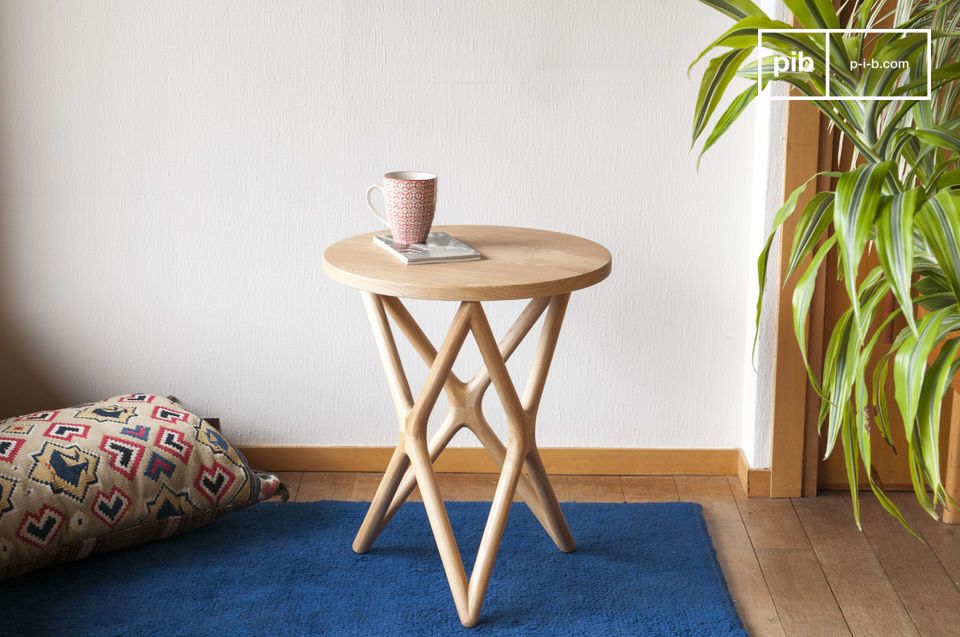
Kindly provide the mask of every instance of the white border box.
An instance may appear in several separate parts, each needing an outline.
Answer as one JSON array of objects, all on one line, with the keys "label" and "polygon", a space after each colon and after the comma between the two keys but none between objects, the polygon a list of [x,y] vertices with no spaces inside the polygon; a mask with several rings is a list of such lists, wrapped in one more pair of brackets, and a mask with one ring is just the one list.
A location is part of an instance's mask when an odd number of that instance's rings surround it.
[{"label": "white border box", "polygon": [[[763,34],[768,33],[797,33],[820,34],[824,35],[826,56],[825,81],[825,96],[792,95],[770,95],[768,91],[762,90],[763,75],[761,65],[757,80],[757,98],[775,101],[930,101],[932,97],[932,33],[930,29],[766,29],[760,28],[758,32],[758,41],[757,50],[762,60],[763,42]],[[925,33],[927,37],[927,53],[926,57],[927,69],[927,91],[925,96],[830,96],[831,68],[831,52],[830,47],[826,41],[826,37],[834,33],[846,34],[893,33],[907,34],[912,33]]]}]

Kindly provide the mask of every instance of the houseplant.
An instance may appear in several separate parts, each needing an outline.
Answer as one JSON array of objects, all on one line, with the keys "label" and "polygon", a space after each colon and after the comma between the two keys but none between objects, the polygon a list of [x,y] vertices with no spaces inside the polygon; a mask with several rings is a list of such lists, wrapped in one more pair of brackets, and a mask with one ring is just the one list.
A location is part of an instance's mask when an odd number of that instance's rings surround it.
[{"label": "houseplant", "polygon": [[[889,444],[891,440],[886,378],[892,374],[895,404],[902,418],[912,483],[917,500],[936,519],[937,505],[947,502],[940,465],[939,433],[942,398],[960,367],[960,152],[960,0],[847,1],[837,10],[830,0],[784,0],[800,27],[770,18],[750,0],[700,0],[733,19],[736,23],[707,47],[692,66],[712,55],[704,70],[694,118],[693,142],[704,137],[701,154],[716,142],[769,82],[784,82],[807,97],[854,152],[839,171],[826,173],[835,185],[798,207],[799,198],[821,172],[789,195],[775,217],[773,228],[758,263],[761,294],[765,282],[767,257],[776,231],[791,215],[799,214],[796,234],[788,253],[790,276],[799,272],[793,291],[793,324],[811,384],[821,397],[819,424],[828,455],[839,445],[844,455],[855,517],[859,526],[858,486],[861,460],[869,483],[882,506],[909,528],[903,516],[871,473],[870,429],[876,426]],[[812,372],[806,341],[807,318],[818,272],[830,251],[835,251],[849,306],[831,329],[819,378]],[[930,44],[926,33],[806,33],[797,29],[873,29],[930,29]],[[752,81],[721,111],[718,107],[738,76]],[[881,332],[897,324],[903,325],[889,347],[879,344]],[[875,250],[880,264],[871,269],[860,267],[866,251]],[[931,100],[861,100],[865,97],[926,97],[929,88]],[[895,299],[891,313],[883,312],[880,301],[891,294]],[[757,45],[759,29],[784,30],[763,36],[763,50]],[[844,96],[850,100],[827,100],[828,58],[830,96]]]}]

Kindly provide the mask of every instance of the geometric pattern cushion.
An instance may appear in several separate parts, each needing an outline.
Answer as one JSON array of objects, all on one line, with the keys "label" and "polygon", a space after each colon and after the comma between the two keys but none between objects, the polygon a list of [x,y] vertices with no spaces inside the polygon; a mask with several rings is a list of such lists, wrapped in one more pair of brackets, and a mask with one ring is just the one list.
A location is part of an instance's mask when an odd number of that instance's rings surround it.
[{"label": "geometric pattern cushion", "polygon": [[277,476],[251,470],[242,454],[215,428],[171,399],[159,395],[136,393],[64,409],[48,410],[0,421],[0,580],[47,565],[74,559],[192,530],[228,512],[284,492]]}]

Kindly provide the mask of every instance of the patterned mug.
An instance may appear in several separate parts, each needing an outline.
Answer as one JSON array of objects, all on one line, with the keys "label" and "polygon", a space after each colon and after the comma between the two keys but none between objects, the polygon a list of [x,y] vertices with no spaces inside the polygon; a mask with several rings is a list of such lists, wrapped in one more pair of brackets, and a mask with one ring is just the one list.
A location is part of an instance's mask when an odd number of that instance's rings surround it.
[{"label": "patterned mug", "polygon": [[[372,213],[392,231],[393,241],[403,244],[423,243],[427,238],[435,215],[437,176],[431,173],[411,171],[398,171],[384,174],[383,186],[373,185],[368,188],[366,196],[367,203]],[[376,189],[380,189],[384,200],[385,215],[381,215],[372,202],[371,195]]]}]

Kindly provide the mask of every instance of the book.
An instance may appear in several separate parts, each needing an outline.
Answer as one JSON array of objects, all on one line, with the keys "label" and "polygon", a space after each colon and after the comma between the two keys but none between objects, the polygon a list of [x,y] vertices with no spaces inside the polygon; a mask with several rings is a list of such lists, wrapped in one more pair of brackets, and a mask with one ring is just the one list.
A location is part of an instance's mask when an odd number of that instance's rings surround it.
[{"label": "book", "polygon": [[410,265],[443,262],[469,261],[482,259],[482,255],[468,245],[445,232],[437,232],[429,234],[425,242],[416,244],[399,244],[394,242],[391,235],[375,235],[372,241],[406,264]]}]

